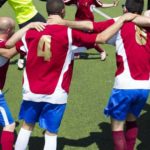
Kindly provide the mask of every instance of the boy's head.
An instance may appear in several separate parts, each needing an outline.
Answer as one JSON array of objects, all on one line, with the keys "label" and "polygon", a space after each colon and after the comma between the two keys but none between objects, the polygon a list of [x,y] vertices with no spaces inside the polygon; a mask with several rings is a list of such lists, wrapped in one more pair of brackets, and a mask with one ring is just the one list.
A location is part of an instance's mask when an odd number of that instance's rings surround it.
[{"label": "boy's head", "polygon": [[63,0],[47,0],[46,7],[46,8],[48,15],[58,15],[62,17],[63,18],[65,14],[65,6]]},{"label": "boy's head", "polygon": [[0,35],[3,35],[1,34],[6,35],[7,39],[8,38],[14,33],[15,29],[15,22],[12,18],[8,17],[0,17],[0,25],[1,23],[0,28]]},{"label": "boy's head", "polygon": [[124,13],[126,12],[129,12],[139,14],[141,14],[143,10],[144,4],[144,0],[126,0],[124,7],[124,11],[123,9]]}]

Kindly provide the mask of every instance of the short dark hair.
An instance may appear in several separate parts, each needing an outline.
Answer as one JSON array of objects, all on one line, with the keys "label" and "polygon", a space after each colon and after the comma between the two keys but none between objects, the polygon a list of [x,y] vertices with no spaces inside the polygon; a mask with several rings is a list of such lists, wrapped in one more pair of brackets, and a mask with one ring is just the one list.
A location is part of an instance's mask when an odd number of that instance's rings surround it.
[{"label": "short dark hair", "polygon": [[47,0],[46,7],[46,8],[48,15],[52,15],[56,14],[61,16],[62,11],[64,8],[65,7],[64,4],[63,0]]},{"label": "short dark hair", "polygon": [[142,13],[144,5],[144,0],[126,0],[125,7],[127,8],[128,12],[140,14]]}]

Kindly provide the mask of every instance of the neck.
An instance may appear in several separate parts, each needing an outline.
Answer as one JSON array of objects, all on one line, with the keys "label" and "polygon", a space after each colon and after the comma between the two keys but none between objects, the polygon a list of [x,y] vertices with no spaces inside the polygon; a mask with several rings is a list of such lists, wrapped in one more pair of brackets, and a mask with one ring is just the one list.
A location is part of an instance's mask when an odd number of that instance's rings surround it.
[{"label": "neck", "polygon": [[[61,16],[57,15],[49,15],[47,21],[48,24],[58,24],[57,18],[60,17],[61,19]],[[53,19],[51,19],[52,16]],[[56,18],[56,19],[53,18],[57,17]]]}]

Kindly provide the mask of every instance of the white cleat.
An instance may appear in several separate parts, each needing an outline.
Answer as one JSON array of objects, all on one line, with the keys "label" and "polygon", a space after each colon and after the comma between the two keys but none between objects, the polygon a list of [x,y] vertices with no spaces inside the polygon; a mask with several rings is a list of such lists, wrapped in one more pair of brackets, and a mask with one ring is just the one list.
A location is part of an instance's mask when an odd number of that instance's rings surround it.
[{"label": "white cleat", "polygon": [[18,69],[21,70],[23,69],[25,64],[25,60],[23,59],[18,59],[17,66],[18,64]]}]

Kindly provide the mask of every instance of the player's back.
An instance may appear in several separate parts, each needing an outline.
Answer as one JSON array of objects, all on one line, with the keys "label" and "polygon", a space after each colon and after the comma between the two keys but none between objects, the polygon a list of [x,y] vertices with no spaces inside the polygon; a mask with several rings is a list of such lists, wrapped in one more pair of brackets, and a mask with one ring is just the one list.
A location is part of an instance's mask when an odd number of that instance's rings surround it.
[{"label": "player's back", "polygon": [[[48,94],[52,94],[59,83],[65,91],[68,91],[69,83],[71,79],[72,69],[69,69],[72,58],[72,54],[69,50],[70,46],[69,44],[68,33],[68,28],[64,26],[56,25],[50,25],[46,26],[45,31],[39,32],[35,30],[29,30],[26,35],[24,44],[26,45],[27,53],[27,57],[26,70],[27,76],[29,83],[30,88],[33,93]],[[64,81],[67,80],[67,83]]]},{"label": "player's back", "polygon": [[[145,32],[133,23],[131,22],[127,22],[129,23],[125,23],[123,27],[121,29],[118,35],[118,37],[116,41],[117,56],[117,66],[116,79],[118,86],[120,82],[125,88],[127,83],[131,86],[127,88],[144,88],[144,83],[143,86],[139,84],[139,87],[137,83],[140,81],[141,82],[145,82],[149,81],[149,74],[150,70],[149,68],[150,64],[149,60],[148,49],[150,49],[150,47],[148,44],[150,39],[147,39],[147,33]],[[148,86],[147,82],[145,88]],[[134,86],[132,87],[131,85],[132,85]]]}]

